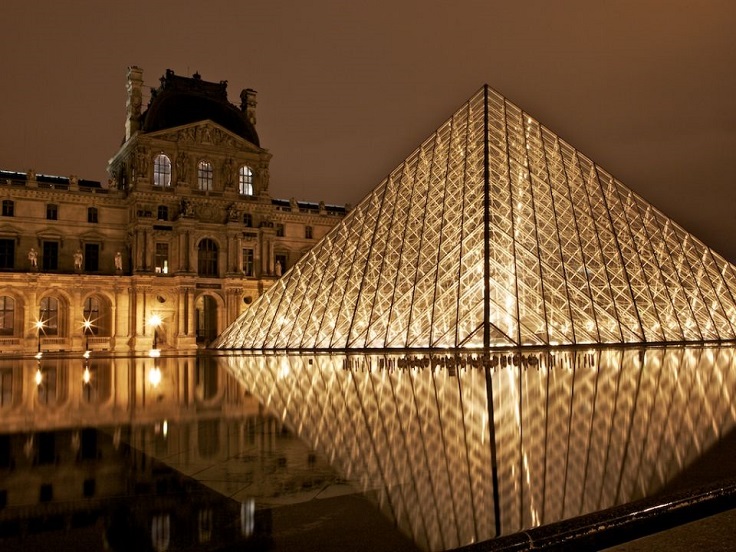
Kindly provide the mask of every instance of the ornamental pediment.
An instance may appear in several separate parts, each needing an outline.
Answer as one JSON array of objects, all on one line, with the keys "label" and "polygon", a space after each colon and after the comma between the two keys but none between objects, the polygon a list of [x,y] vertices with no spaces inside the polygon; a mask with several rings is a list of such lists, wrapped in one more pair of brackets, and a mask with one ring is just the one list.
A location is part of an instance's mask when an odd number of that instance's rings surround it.
[{"label": "ornamental pediment", "polygon": [[145,137],[164,140],[184,145],[210,146],[230,148],[257,153],[263,153],[262,149],[214,122],[207,120],[205,121],[149,133]]}]

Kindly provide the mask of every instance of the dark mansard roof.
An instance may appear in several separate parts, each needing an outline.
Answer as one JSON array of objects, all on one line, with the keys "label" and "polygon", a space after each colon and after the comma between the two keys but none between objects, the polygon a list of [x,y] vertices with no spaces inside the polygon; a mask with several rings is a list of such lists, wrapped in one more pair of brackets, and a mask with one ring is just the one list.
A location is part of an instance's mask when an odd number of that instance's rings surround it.
[{"label": "dark mansard roof", "polygon": [[141,127],[144,132],[153,132],[206,120],[211,120],[255,145],[259,146],[259,139],[255,128],[248,120],[245,112],[228,101],[227,96],[227,80],[216,83],[203,81],[197,73],[191,78],[178,76],[168,69],[165,76],[161,78],[161,86],[152,92],[152,96],[147,110],[142,114]]}]

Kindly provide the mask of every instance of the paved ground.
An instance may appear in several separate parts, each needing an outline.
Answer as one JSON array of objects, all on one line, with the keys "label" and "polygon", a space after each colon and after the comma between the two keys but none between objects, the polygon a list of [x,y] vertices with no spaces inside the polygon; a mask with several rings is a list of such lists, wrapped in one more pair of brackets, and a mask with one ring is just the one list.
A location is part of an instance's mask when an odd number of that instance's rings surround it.
[{"label": "paved ground", "polygon": [[[736,503],[733,503],[734,509],[643,538],[607,549],[609,551],[625,552],[658,551],[669,552],[736,551]],[[664,492],[678,491],[701,485],[713,483],[722,479],[736,477],[736,431],[732,431],[717,446],[670,484]]]}]

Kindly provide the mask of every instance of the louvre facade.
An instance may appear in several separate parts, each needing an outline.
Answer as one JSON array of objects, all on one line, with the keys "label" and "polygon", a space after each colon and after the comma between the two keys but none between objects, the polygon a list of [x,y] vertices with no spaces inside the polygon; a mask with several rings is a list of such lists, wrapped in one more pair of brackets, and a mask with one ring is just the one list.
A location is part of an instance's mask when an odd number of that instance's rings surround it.
[{"label": "louvre facade", "polygon": [[106,350],[122,353],[147,351],[153,346],[184,351],[202,347],[216,337],[345,215],[345,207],[316,202],[275,199],[269,194],[269,151],[261,147],[256,129],[256,93],[249,89],[242,91],[240,107],[228,102],[226,82],[206,82],[198,75],[183,78],[168,70],[144,106],[142,69],[131,67],[128,72],[125,129],[121,147],[108,162],[108,184],[77,178],[7,170],[0,171],[1,212],[0,217],[0,352]]},{"label": "louvre facade", "polygon": [[736,275],[731,264],[521,109],[485,85],[382,182],[343,220],[220,337],[218,348],[269,349],[478,348],[594,344],[703,342],[733,340],[736,334]]}]

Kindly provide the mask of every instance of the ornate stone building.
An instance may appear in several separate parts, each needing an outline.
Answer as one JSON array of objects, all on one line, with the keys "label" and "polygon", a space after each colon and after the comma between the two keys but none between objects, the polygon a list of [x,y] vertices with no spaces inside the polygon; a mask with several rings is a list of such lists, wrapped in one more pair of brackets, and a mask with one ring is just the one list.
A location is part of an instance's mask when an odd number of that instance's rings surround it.
[{"label": "ornate stone building", "polygon": [[244,89],[239,108],[227,100],[227,82],[209,83],[196,74],[191,79],[167,71],[144,109],[142,69],[131,67],[128,71],[125,134],[122,146],[109,162],[107,185],[80,179],[0,170],[0,351],[12,351],[105,349],[118,353],[143,352],[154,346],[164,349],[192,350],[209,342],[322,237],[345,215],[346,207],[272,198],[269,192],[269,152],[262,148],[255,128],[256,92]]}]

